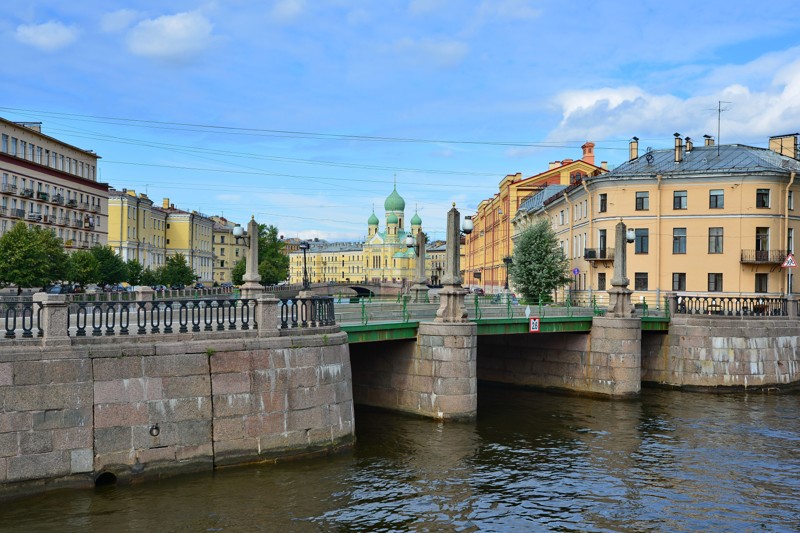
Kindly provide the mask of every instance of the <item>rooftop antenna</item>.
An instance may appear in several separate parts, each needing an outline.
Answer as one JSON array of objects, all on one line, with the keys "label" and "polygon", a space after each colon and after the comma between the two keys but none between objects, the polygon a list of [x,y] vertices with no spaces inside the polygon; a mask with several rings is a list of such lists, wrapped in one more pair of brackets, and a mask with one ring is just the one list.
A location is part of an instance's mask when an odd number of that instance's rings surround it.
[{"label": "rooftop antenna", "polygon": [[718,115],[717,141],[717,154],[719,157],[720,153],[721,138],[720,135],[721,113],[730,109],[728,108],[723,109],[722,106],[723,103],[729,104],[733,102],[725,101],[721,101],[721,99],[718,103],[717,113]]}]

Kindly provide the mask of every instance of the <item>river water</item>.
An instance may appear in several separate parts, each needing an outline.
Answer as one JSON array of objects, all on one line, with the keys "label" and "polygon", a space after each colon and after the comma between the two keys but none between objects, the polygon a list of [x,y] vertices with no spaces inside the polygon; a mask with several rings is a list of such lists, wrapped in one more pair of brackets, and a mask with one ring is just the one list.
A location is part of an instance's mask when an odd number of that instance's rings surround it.
[{"label": "river water", "polygon": [[267,465],[222,469],[212,474],[188,475],[145,484],[48,493],[42,496],[0,504],[0,531],[159,531],[265,531],[270,532],[311,531],[799,531],[800,524],[800,393],[716,395],[646,389],[638,400],[615,402],[523,390],[480,386],[478,420],[467,423],[442,423],[383,412],[356,410],[357,443],[354,449],[329,457]]}]

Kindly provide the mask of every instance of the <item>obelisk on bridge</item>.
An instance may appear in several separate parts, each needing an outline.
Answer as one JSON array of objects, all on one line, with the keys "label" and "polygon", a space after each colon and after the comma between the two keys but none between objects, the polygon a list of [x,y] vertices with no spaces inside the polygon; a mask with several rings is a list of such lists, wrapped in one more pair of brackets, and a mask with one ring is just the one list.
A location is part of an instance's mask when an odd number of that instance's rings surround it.
[{"label": "obelisk on bridge", "polygon": [[439,291],[440,305],[434,323],[456,323],[467,322],[467,313],[464,304],[464,299],[466,292],[462,287],[462,279],[460,275],[460,239],[461,235],[460,224],[460,214],[453,202],[453,207],[448,211],[446,242],[445,271],[442,281],[443,288]]},{"label": "obelisk on bridge", "polygon": [[609,305],[606,317],[623,318],[629,318],[633,316],[634,311],[631,300],[632,291],[628,288],[629,282],[627,275],[627,268],[626,245],[627,247],[626,225],[621,221],[615,226],[615,245],[614,272],[611,282],[612,287],[607,291],[609,294]]}]

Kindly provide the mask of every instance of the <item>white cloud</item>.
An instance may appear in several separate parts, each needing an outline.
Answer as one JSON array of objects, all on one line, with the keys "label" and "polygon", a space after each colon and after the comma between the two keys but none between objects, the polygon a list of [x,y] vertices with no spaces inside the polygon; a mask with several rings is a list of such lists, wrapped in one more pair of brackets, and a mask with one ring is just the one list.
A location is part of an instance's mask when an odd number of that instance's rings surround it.
[{"label": "white cloud", "polygon": [[65,25],[60,22],[54,21],[50,21],[45,23],[36,25],[21,25],[17,27],[15,34],[15,38],[20,42],[40,49],[49,52],[51,52],[69,45],[76,40],[79,33],[78,29],[74,27]]},{"label": "white cloud", "polygon": [[212,36],[212,24],[201,14],[194,12],[185,12],[172,15],[168,15],[142,21],[131,30],[128,36],[128,45],[131,52],[135,54],[170,61],[181,61],[186,60],[199,53],[207,47]]},{"label": "white cloud", "polygon": [[126,29],[140,16],[136,11],[128,9],[122,9],[120,10],[103,15],[100,22],[100,26],[101,30],[107,33],[115,33]]},{"label": "white cloud", "polygon": [[295,19],[302,14],[306,7],[306,3],[305,0],[276,0],[271,11],[272,18],[280,22],[287,22]]},{"label": "white cloud", "polygon": [[704,92],[695,96],[681,97],[666,93],[656,94],[634,86],[625,86],[563,92],[554,99],[562,114],[561,123],[550,133],[549,138],[555,140],[596,140],[651,135],[663,138],[674,132],[695,136],[705,134],[717,135],[717,102],[723,101],[721,137],[723,143],[736,142],[748,143],[765,142],[768,136],[796,130],[800,117],[800,59],[778,64],[771,54],[744,65],[722,67],[712,71],[700,84]]},{"label": "white cloud", "polygon": [[460,41],[452,40],[443,40],[421,39],[417,40],[409,38],[405,38],[398,41],[394,47],[409,60],[416,63],[430,63],[438,67],[452,67],[458,65],[466,56],[469,50],[468,45]]}]

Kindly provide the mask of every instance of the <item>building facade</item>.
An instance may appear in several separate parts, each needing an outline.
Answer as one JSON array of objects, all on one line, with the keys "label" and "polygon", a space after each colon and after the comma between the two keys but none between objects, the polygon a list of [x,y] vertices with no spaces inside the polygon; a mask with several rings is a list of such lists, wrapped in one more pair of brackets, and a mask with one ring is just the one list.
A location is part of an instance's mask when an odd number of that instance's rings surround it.
[{"label": "building facade", "polygon": [[146,194],[138,194],[133,190],[123,189],[119,191],[112,189],[109,192],[109,224],[108,245],[125,261],[136,260],[146,269],[155,270],[164,265],[166,257],[166,235],[167,213],[153,204]]},{"label": "building facade", "polygon": [[661,302],[666,293],[673,291],[683,294],[723,294],[740,296],[779,295],[794,292],[791,279],[792,269],[781,268],[789,253],[794,253],[795,237],[800,229],[800,212],[795,207],[795,200],[800,190],[796,177],[800,164],[797,158],[797,135],[770,139],[770,149],[740,145],[716,145],[708,135],[703,146],[695,147],[690,139],[676,135],[674,148],[640,154],[636,137],[631,143],[629,160],[608,173],[588,177],[538,202],[522,206],[513,221],[515,235],[540,216],[547,218],[556,232],[576,279],[566,291],[588,297],[599,291],[605,294],[613,275],[615,226],[621,219],[634,234],[634,242],[627,246],[627,268],[635,301]]},{"label": "building facade", "polygon": [[232,283],[232,271],[235,264],[246,256],[246,248],[243,241],[237,241],[233,234],[233,229],[237,224],[220,216],[212,216],[213,226],[212,240],[213,254],[213,270],[212,274],[213,282],[220,283]]},{"label": "building facade", "polygon": [[513,255],[512,228],[512,219],[524,200],[531,197],[549,185],[558,185],[567,186],[578,182],[589,176],[596,175],[606,171],[606,164],[602,162],[600,167],[595,166],[594,143],[588,142],[582,146],[583,156],[578,160],[567,159],[550,163],[548,170],[524,179],[521,173],[506,176],[499,182],[499,191],[491,198],[481,201],[476,212],[472,217],[474,229],[465,239],[465,255],[462,262],[464,286],[471,288],[481,288],[488,293],[500,292],[504,289],[507,275],[507,259]]},{"label": "building facade", "polygon": [[78,148],[41,133],[41,123],[16,123],[0,118],[0,236],[20,221],[50,229],[62,241],[67,251],[107,244],[108,184],[97,182],[97,164],[99,157],[94,152]]}]

